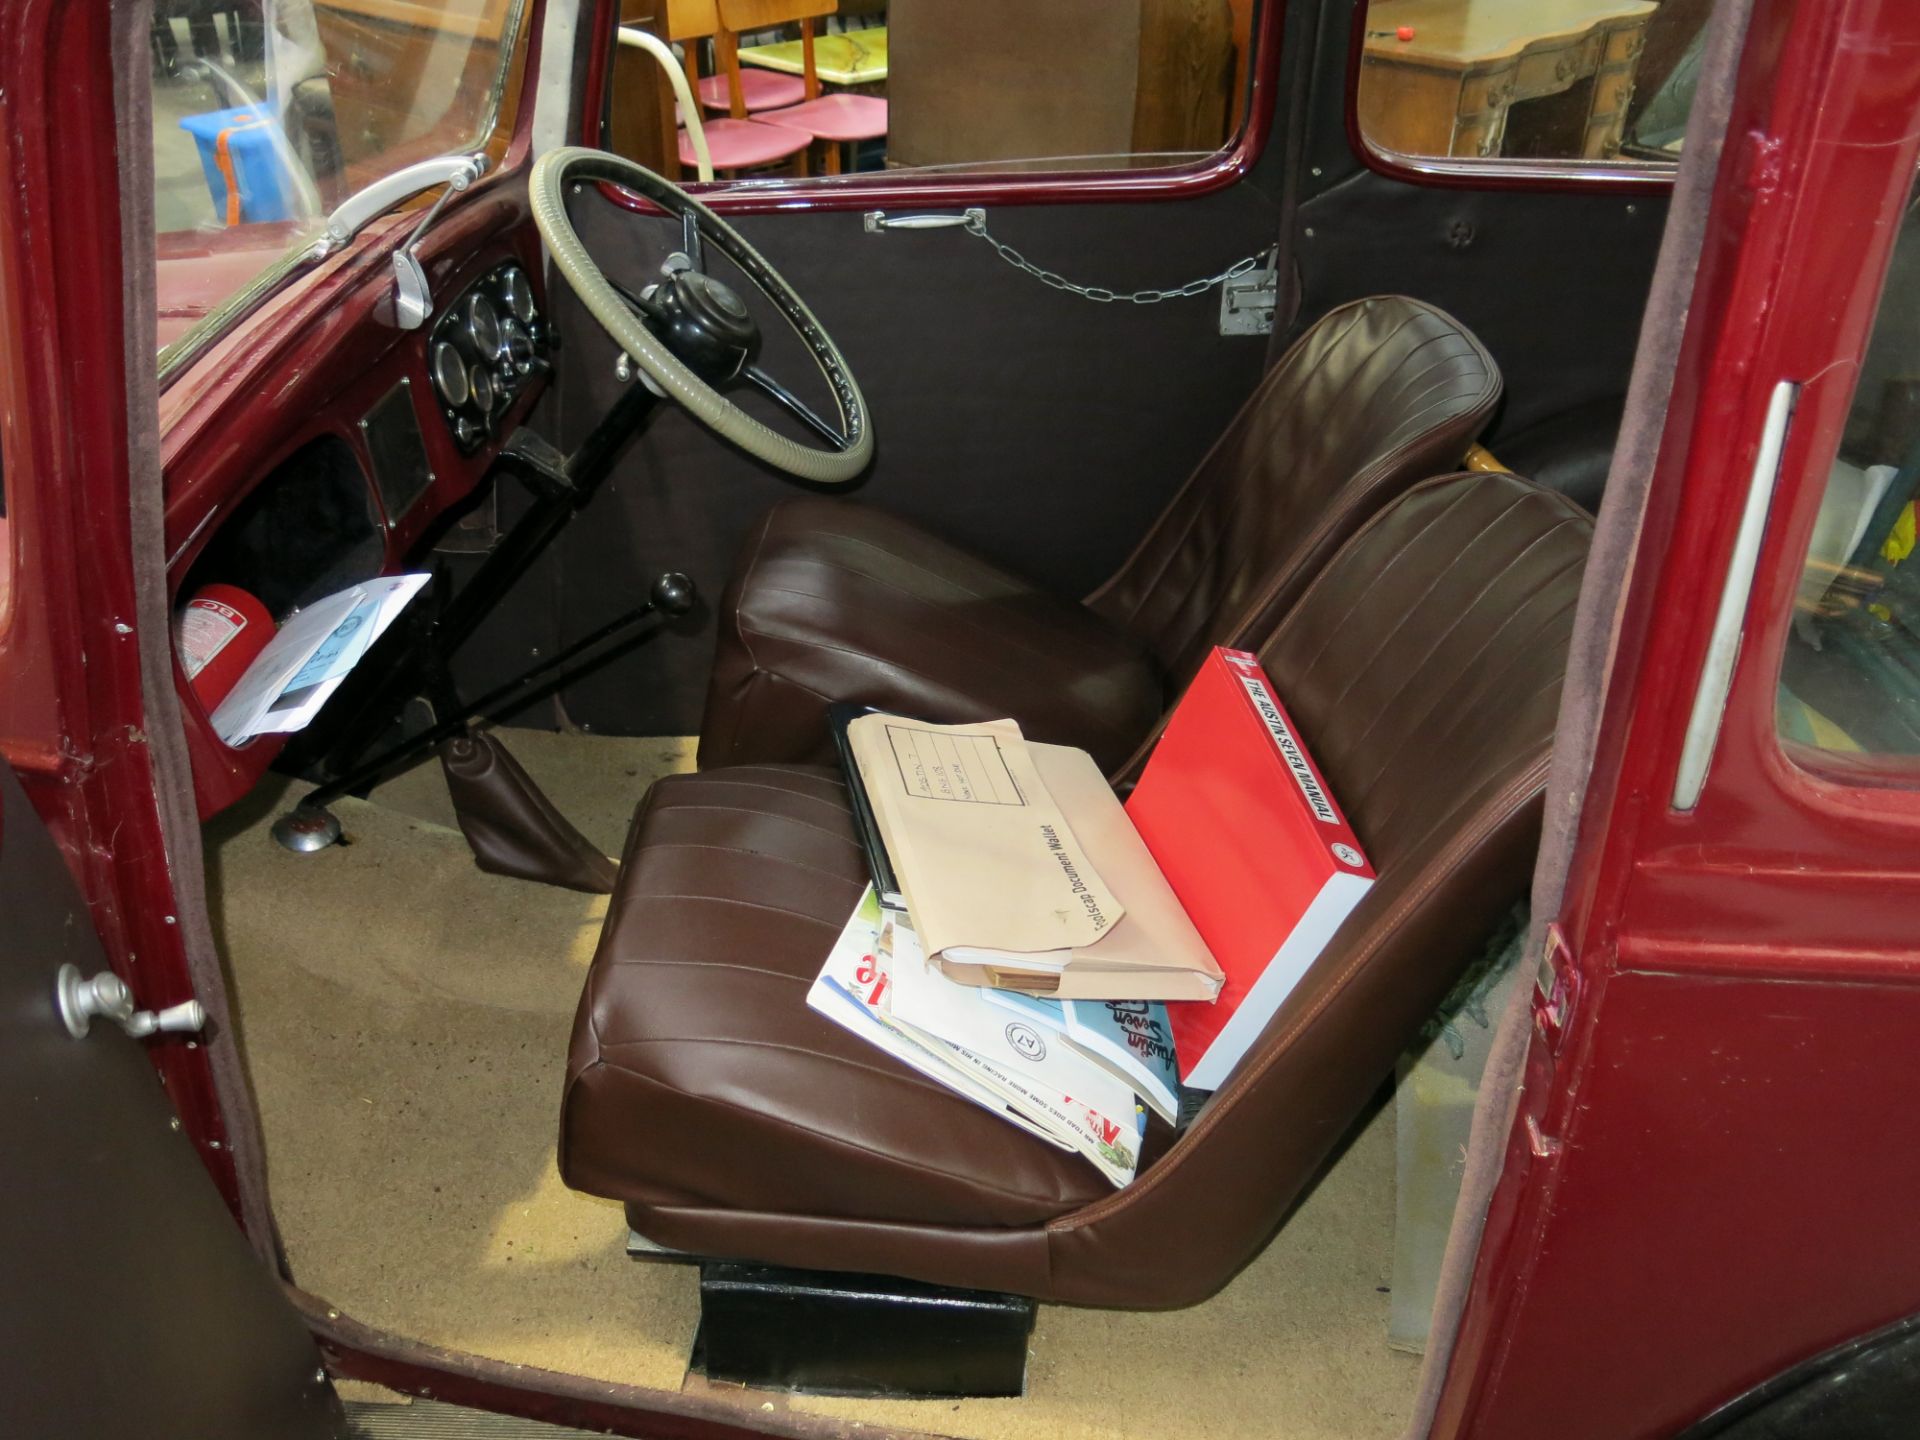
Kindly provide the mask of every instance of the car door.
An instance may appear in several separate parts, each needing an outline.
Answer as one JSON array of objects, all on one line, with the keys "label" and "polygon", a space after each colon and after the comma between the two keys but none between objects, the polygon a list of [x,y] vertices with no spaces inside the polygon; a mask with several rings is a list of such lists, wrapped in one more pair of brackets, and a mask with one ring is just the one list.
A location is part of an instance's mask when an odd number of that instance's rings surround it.
[{"label": "car door", "polygon": [[319,1440],[344,1434],[344,1419],[306,1327],[228,1213],[138,1042],[109,1019],[94,1017],[83,1038],[70,1033],[56,1001],[56,975],[70,964],[85,978],[110,972],[92,921],[63,858],[7,765],[0,764],[0,1086],[0,1150],[7,1177],[0,1193],[0,1424],[10,1436],[164,1440]]},{"label": "car door", "polygon": [[[1654,318],[1679,344],[1663,421],[1656,382],[1633,449],[1651,466],[1645,508],[1602,530],[1592,573],[1629,577],[1587,636],[1606,673],[1571,680],[1580,729],[1596,686],[1599,725],[1563,899],[1552,915],[1531,1012],[1512,1016],[1526,1043],[1512,1122],[1476,1136],[1474,1162],[1502,1167],[1431,1435],[1480,1439],[1668,1437],[1820,1354],[1896,1323],[1920,1308],[1919,1158],[1910,1137],[1920,1080],[1912,1059],[1920,1022],[1920,766],[1911,557],[1920,389],[1920,237],[1914,173],[1920,150],[1920,11],[1871,0],[1727,6],[1746,27],[1734,84],[1722,70],[1714,104],[1730,106],[1695,276],[1681,274]],[[1915,1417],[1895,1371],[1843,1375],[1856,1400],[1764,1434],[1914,1434]]]},{"label": "car door", "polygon": [[233,1044],[222,1015],[203,1032],[136,1040],[99,1018],[77,1039],[60,1016],[54,987],[63,964],[83,979],[118,973],[139,1003],[167,1007],[193,996],[181,938],[194,927],[170,876],[191,830],[163,831],[152,735],[172,720],[142,688],[142,665],[166,665],[165,618],[155,622],[135,596],[133,530],[158,536],[152,455],[139,448],[152,426],[151,328],[129,350],[125,296],[152,286],[137,194],[122,206],[115,59],[146,69],[149,7],[73,3],[5,6],[0,32],[0,472],[0,1433],[23,1440],[150,1437],[318,1440],[344,1429],[318,1353],[263,1255],[235,1222],[234,1140],[211,1097],[205,1061]]}]

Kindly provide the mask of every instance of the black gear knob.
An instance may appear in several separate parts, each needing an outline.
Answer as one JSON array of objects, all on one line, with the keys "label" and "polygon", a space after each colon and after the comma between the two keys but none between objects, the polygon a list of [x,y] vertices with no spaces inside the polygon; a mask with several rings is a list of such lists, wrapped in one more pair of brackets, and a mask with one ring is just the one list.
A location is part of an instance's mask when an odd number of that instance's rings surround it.
[{"label": "black gear knob", "polygon": [[698,601],[698,593],[694,582],[683,572],[669,571],[659,575],[650,589],[650,602],[660,612],[671,617],[686,615]]}]

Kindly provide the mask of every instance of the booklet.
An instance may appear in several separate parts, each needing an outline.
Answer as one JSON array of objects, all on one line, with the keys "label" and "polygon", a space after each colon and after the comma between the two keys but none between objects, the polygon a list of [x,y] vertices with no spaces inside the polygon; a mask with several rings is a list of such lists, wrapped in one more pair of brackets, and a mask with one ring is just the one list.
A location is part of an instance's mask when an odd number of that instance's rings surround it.
[{"label": "booklet", "polygon": [[1070,1045],[1127,1083],[1147,1106],[1171,1124],[1179,1126],[1182,1105],[1175,1044],[1165,1003],[1154,1001],[1057,1000],[998,988],[983,988],[976,991],[991,1004],[1051,1030]]},{"label": "booklet", "polygon": [[965,984],[998,986],[1069,999],[1210,1001],[1218,992],[1223,974],[1092,758],[1080,749],[1025,742],[1013,720],[961,726],[929,726],[878,713],[852,720],[847,729],[850,750],[917,934],[950,977]]},{"label": "booklet", "polygon": [[896,919],[890,922],[869,886],[806,997],[811,1008],[973,1102],[1062,1149],[1082,1153],[1116,1187],[1129,1183],[1137,1170],[1145,1120],[1130,1086],[1070,1046],[1049,1043],[1047,1034],[981,1002],[977,990],[950,982],[927,959],[913,930]]},{"label": "booklet", "polygon": [[1310,751],[1253,653],[1217,647],[1210,653],[1174,710],[1128,802],[1128,811],[1226,973],[1217,1004],[1169,1006],[1183,1083],[1195,1090],[1218,1090],[1227,1080],[1375,882],[1373,868]]},{"label": "booklet", "polygon": [[375,641],[429,578],[424,572],[368,580],[309,605],[290,616],[250,664],[209,718],[221,742],[235,747],[261,734],[297,731],[309,723]]}]

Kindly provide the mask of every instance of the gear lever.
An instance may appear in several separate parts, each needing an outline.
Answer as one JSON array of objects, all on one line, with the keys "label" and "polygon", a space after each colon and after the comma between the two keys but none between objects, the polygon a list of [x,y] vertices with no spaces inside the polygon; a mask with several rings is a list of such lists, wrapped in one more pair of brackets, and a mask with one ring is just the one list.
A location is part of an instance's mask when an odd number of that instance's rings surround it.
[{"label": "gear lever", "polygon": [[693,611],[700,602],[696,585],[684,572],[666,571],[654,580],[646,603],[614,619],[513,680],[507,682],[461,710],[344,775],[309,793],[290,811],[276,819],[270,830],[277,842],[289,850],[307,854],[330,846],[342,837],[339,822],[325,807],[339,797],[370,787],[414,765],[446,741],[516,711],[567,686],[623,652],[637,625],[651,617],[679,618]]}]

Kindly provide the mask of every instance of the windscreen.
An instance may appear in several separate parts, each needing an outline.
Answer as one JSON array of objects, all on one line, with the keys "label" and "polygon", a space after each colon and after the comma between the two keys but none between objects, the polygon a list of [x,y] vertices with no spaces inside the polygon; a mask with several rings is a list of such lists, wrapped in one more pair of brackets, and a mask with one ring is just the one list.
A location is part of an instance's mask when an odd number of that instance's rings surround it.
[{"label": "windscreen", "polygon": [[163,372],[292,273],[323,231],[327,214],[355,191],[417,160],[487,147],[512,119],[502,111],[526,0],[238,0],[224,7],[184,0],[156,0],[151,37],[158,332]]}]

